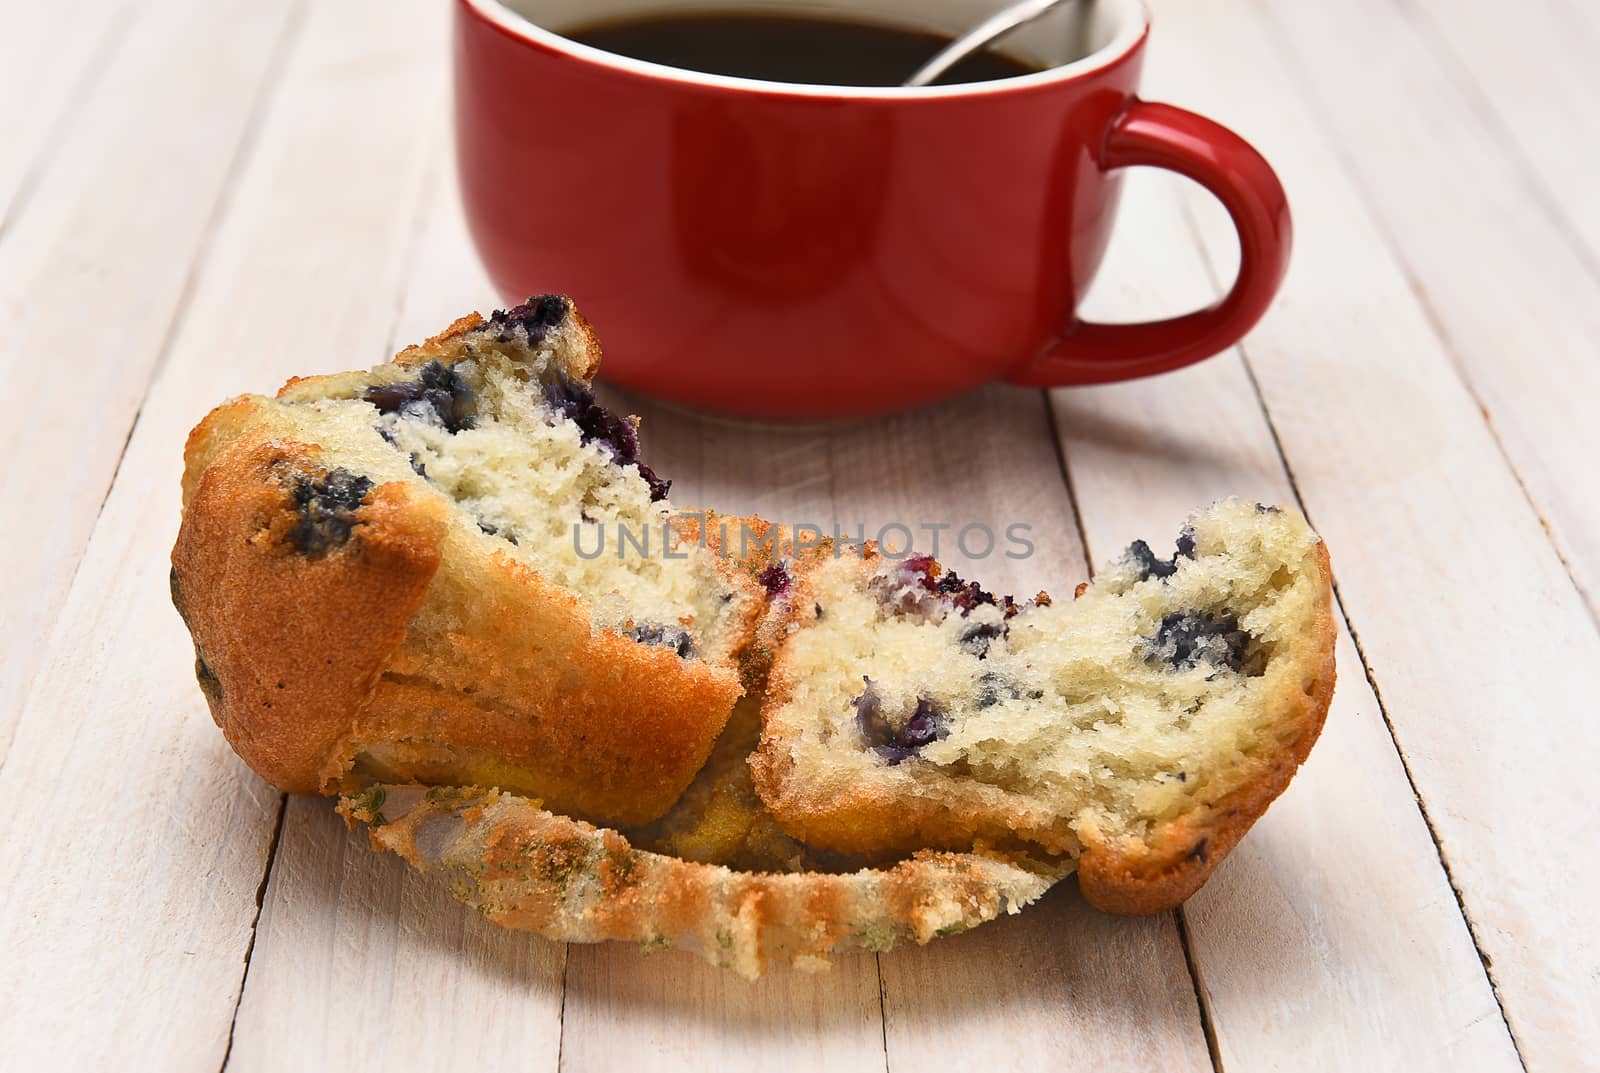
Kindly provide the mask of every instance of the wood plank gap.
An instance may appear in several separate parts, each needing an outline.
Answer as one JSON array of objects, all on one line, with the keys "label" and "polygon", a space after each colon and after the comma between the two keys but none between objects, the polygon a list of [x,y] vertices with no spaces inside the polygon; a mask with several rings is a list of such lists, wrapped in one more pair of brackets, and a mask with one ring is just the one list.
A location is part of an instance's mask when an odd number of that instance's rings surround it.
[{"label": "wood plank gap", "polygon": [[[1066,440],[1060,428],[1057,410],[1051,403],[1048,390],[1042,391],[1047,423],[1055,448],[1061,474],[1085,556],[1087,577],[1092,581],[1096,572],[1098,560],[1091,544],[1067,455]],[[1205,997],[1181,906],[1172,912],[1186,968],[1189,974],[1200,1024],[1214,1073],[1223,1073],[1223,1063],[1211,1011]],[[1186,207],[1179,203],[1187,221],[1192,226]],[[1194,232],[1195,243],[1199,247],[1199,234]],[[1278,444],[1280,459],[1284,456]],[[1208,263],[1206,269],[1209,275],[1211,271]]]},{"label": "wood plank gap", "polygon": [[[1042,394],[1048,428],[1053,441],[1062,479],[1077,528],[1080,544],[1084,551],[1087,578],[1092,581],[1099,561],[1091,544],[1068,459],[1065,438],[1060,428],[1057,410],[1051,402],[1048,389]],[[1197,965],[1191,947],[1185,920],[1180,907],[1172,913],[1179,942],[1194,993],[1196,1010],[1214,1073],[1223,1073],[1223,1065],[1212,1015],[1204,997]],[[1198,246],[1199,237],[1196,233],[1195,239]]]},{"label": "wood plank gap", "polygon": [[1337,607],[1358,654],[1364,676],[1377,703],[1378,710],[1392,740],[1403,771],[1439,860],[1448,884],[1483,968],[1485,976],[1518,1062],[1526,1072],[1528,1067],[1517,1034],[1506,1013],[1502,996],[1492,968],[1492,960],[1485,950],[1479,934],[1479,928],[1469,911],[1425,799],[1418,787],[1409,761],[1398,734],[1360,636],[1340,596],[1335,581],[1334,590]]},{"label": "wood plank gap", "polygon": [[882,965],[882,952],[874,953],[874,962],[878,980],[878,990],[880,1002],[880,1024],[883,1040],[885,1073],[890,1073],[890,1062],[888,1050],[887,1025],[887,1008],[886,985]]},{"label": "wood plank gap", "polygon": [[241,976],[223,1058],[218,1073],[222,1073],[227,1069],[232,1053],[235,1027],[246,984],[248,980],[251,960],[254,952],[256,937],[269,883],[281,840],[287,808],[288,795],[280,793],[278,811],[262,877],[257,889],[255,914],[251,923],[249,939],[245,949]]},{"label": "wood plank gap", "polygon": [[[1357,651],[1363,673],[1372,693],[1448,884],[1482,966],[1493,997],[1519,1063],[1526,1071],[1527,1067],[1517,1036],[1511,1025],[1476,924],[1469,912],[1426,802],[1417,785],[1412,769],[1357,629],[1347,609],[1335,574],[1332,585],[1337,610]],[[1252,363],[1247,339],[1236,345],[1243,369],[1264,419],[1293,496],[1301,511],[1315,529],[1316,522],[1302,491]],[[1200,254],[1204,270],[1219,294],[1222,286],[1211,258],[1204,255],[1205,243],[1189,202],[1180,197],[1177,203]],[[1202,1000],[1200,1010],[1209,1045],[1216,1045],[1207,1010]],[[1188,932],[1179,909],[1179,927],[1187,958],[1189,954]],[[1508,456],[1506,461],[1526,496],[1526,489]],[[1191,972],[1195,977],[1198,995],[1199,977],[1191,960]],[[1213,1048],[1218,1072],[1222,1069],[1220,1059]],[[1568,579],[1579,589],[1569,567]]]},{"label": "wood plank gap", "polygon": [[133,18],[133,9],[121,5],[111,16],[87,59],[84,69],[77,77],[59,113],[50,123],[50,131],[40,145],[34,158],[26,167],[9,200],[0,206],[0,243],[4,240],[14,221],[21,215],[37,187],[40,178],[64,140],[73,116],[87,104],[107,71],[115,47],[127,38],[126,30]]},{"label": "wood plank gap", "polygon": [[[1298,481],[1273,415],[1265,399],[1265,395],[1249,356],[1245,342],[1241,341],[1233,347],[1239,354],[1242,366],[1269,434],[1282,469],[1298,508],[1315,529],[1316,523]],[[1178,208],[1193,243],[1199,254],[1202,270],[1217,295],[1223,294],[1226,284],[1218,276],[1214,262],[1206,253],[1206,243],[1191,204],[1186,198],[1179,196],[1176,200]],[[1337,596],[1337,580],[1333,585]]]},{"label": "wood plank gap", "polygon": [[[365,0],[356,4],[310,6],[303,41],[290,58],[283,99],[275,105],[229,224],[250,220],[248,232],[220,239],[218,260],[234,272],[212,270],[184,342],[196,345],[225,324],[233,292],[215,293],[216,277],[239,274],[238,294],[255,282],[252,249],[274,258],[303,234],[317,258],[312,275],[280,286],[323,325],[299,347],[300,329],[282,329],[293,347],[246,336],[236,366],[253,357],[253,380],[382,361],[394,341],[409,342],[436,331],[485,294],[471,257],[425,247],[437,219],[454,222],[457,212],[448,163],[448,62],[448,10],[422,0],[396,5]],[[388,1051],[404,1064],[463,1069],[514,1052],[524,1067],[550,1070],[573,1065],[573,1047],[560,1048],[572,966],[568,949],[497,928],[459,906],[436,876],[417,875],[396,857],[374,853],[362,835],[345,830],[325,802],[291,796],[242,999],[229,1073],[335,1064]],[[365,40],[355,59],[336,43],[381,14],[390,33]],[[323,157],[321,171],[362,178],[365,185],[320,181],[299,166],[308,155]],[[406,320],[407,296],[448,309]],[[179,346],[169,372],[200,359],[199,346]],[[310,212],[277,193],[285,181],[293,183]],[[400,1022],[385,1022],[390,1003],[413,1011]],[[361,116],[378,105],[383,117],[374,126]],[[322,217],[341,221],[338,232],[317,226]],[[350,265],[370,265],[374,271],[352,277]],[[292,1038],[281,1036],[285,1022],[298,1025]]]},{"label": "wood plank gap", "polygon": [[[1420,311],[1448,359],[1462,387],[1476,405],[1488,434],[1537,520],[1597,631],[1600,631],[1600,594],[1590,594],[1579,580],[1568,551],[1561,545],[1494,421],[1490,409],[1438,311],[1360,169],[1353,166],[1339,133],[1330,120],[1325,102],[1313,82],[1301,76],[1300,89],[1330,150],[1367,212],[1374,228],[1408,282]],[[1289,56],[1298,52],[1270,5],[1258,1],[1256,6],[1268,35]],[[1600,283],[1600,268],[1584,245],[1571,241],[1572,228],[1567,220],[1551,215],[1583,264]],[[1183,209],[1191,230],[1204,250],[1204,239],[1188,204]],[[1266,406],[1248,357],[1244,363],[1265,414]],[[1269,426],[1287,469],[1287,456],[1268,413]],[[1503,127],[1494,122],[1495,133],[1502,136],[1502,148],[1516,150],[1510,139],[1503,137]],[[1472,107],[1487,124],[1494,118],[1473,99]],[[1213,262],[1206,257],[1206,270],[1218,287]],[[1303,65],[1290,63],[1288,69],[1303,73]],[[1523,160],[1519,152],[1515,158],[1521,168]],[[1412,5],[1400,4],[1407,11]]]},{"label": "wood plank gap", "polygon": [[565,1038],[565,1021],[567,990],[567,974],[571,956],[571,943],[562,943],[563,955],[560,988],[561,993],[558,1014],[556,1070],[560,1073],[562,1066]]},{"label": "wood plank gap", "polygon": [[1195,1000],[1210,1059],[1215,1073],[1225,1072],[1211,1010],[1202,987],[1199,970],[1193,952],[1187,924],[1182,905],[1172,911],[1185,961],[1193,983]]},{"label": "wood plank gap", "polygon": [[1054,447],[1060,473],[1078,534],[1080,545],[1084,552],[1087,579],[1093,580],[1097,559],[1090,543],[1066,451],[1065,439],[1059,426],[1056,409],[1051,403],[1048,389],[1041,391],[1047,425]]},{"label": "wood plank gap", "polygon": [[[1600,261],[1573,220],[1568,216],[1555,192],[1548,187],[1521,144],[1484,96],[1484,88],[1472,76],[1469,67],[1450,45],[1435,21],[1417,4],[1392,0],[1395,10],[1410,23],[1451,76],[1465,105],[1498,141],[1500,150],[1514,165],[1533,201],[1562,235],[1566,243],[1596,282],[1600,284]],[[1273,17],[1269,17],[1270,31],[1283,43],[1284,36]]]}]

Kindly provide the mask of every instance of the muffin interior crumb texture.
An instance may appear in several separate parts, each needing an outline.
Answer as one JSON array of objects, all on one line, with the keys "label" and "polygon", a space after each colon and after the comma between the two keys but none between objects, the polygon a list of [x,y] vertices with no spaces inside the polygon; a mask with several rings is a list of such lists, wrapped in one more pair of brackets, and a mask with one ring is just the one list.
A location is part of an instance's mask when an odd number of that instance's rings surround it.
[{"label": "muffin interior crumb texture", "polygon": [[730,655],[742,600],[720,580],[712,552],[674,526],[667,483],[639,459],[635,419],[613,414],[597,402],[588,383],[563,368],[557,354],[565,308],[542,312],[532,304],[496,317],[467,338],[455,361],[411,366],[385,365],[330,387],[327,378],[288,388],[277,401],[280,429],[339,458],[340,469],[322,480],[379,484],[400,480],[449,501],[458,539],[472,539],[528,565],[549,581],[587,599],[593,626],[621,632],[642,643],[667,647],[686,659],[724,660]]},{"label": "muffin interior crumb texture", "polygon": [[[775,715],[795,780],[819,803],[867,783],[895,795],[942,797],[958,784],[980,783],[1029,800],[1103,837],[1142,836],[1203,800],[1213,801],[1249,777],[1253,759],[1279,751],[1298,730],[1262,717],[1288,680],[1316,675],[1315,662],[1285,658],[1314,614],[1322,586],[1314,552],[1318,538],[1297,514],[1230,500],[1196,516],[1169,558],[1160,558],[1142,541],[1135,544],[1076,599],[1015,605],[950,576],[926,560],[876,560],[876,571],[863,586],[861,564],[848,556],[826,564],[815,575],[818,616],[790,638],[789,695]],[[1309,696],[1319,683],[1298,679],[1291,686]]]}]

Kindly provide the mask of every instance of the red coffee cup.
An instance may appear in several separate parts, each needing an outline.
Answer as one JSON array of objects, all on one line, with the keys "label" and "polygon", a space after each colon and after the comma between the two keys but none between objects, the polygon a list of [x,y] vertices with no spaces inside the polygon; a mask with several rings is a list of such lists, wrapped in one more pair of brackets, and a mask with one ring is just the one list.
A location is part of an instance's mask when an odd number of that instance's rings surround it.
[{"label": "red coffee cup", "polygon": [[[605,378],[654,396],[717,412],[772,418],[838,417],[879,413],[945,398],[992,380],[1039,386],[1090,384],[1150,375],[1201,361],[1240,340],[1267,309],[1286,268],[1292,232],[1285,193],[1268,163],[1236,134],[1196,114],[1135,97],[1150,19],[1140,0],[1081,0],[1007,38],[1004,52],[1054,66],[1038,73],[991,82],[915,89],[798,85],[697,73],[626,58],[569,41],[560,32],[623,18],[718,9],[680,0],[457,0],[455,64],[458,159],[470,229],[492,279],[508,300],[550,290],[572,294],[605,340]],[[1233,217],[1242,244],[1240,273],[1227,298],[1205,310],[1149,324],[1115,325],[1084,322],[1075,313],[1109,242],[1122,169],[1137,164],[1176,170],[1213,191]],[[996,10],[999,0],[809,0],[804,10],[957,34]],[[721,6],[782,13],[782,0]]]}]

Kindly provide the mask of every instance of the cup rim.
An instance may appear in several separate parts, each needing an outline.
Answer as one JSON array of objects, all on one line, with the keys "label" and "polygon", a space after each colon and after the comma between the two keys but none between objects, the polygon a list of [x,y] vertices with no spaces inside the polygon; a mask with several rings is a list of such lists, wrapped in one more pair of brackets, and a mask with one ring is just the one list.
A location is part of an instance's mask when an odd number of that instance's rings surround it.
[{"label": "cup rim", "polygon": [[498,0],[459,0],[472,13],[508,35],[597,66],[633,76],[680,85],[829,100],[863,100],[901,102],[980,97],[1024,91],[1073,81],[1113,67],[1142,46],[1150,31],[1151,17],[1147,0],[1111,0],[1120,6],[1123,19],[1111,41],[1096,51],[1077,60],[1028,75],[988,81],[941,86],[911,87],[862,87],[783,82],[701,72],[631,58],[579,43],[542,27]]}]

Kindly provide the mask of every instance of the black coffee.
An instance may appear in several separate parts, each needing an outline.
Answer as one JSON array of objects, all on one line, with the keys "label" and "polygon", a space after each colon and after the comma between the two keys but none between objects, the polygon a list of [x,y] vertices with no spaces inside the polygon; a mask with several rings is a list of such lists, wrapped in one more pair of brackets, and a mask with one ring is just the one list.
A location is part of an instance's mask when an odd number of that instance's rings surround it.
[{"label": "black coffee", "polygon": [[[694,14],[625,19],[589,26],[564,35],[575,41],[628,57],[694,71],[783,82],[875,87],[900,85],[950,41],[950,37],[912,30],[829,18],[754,14]],[[942,84],[979,82],[1029,74],[1042,69],[990,51],[967,58],[938,80]]]}]

